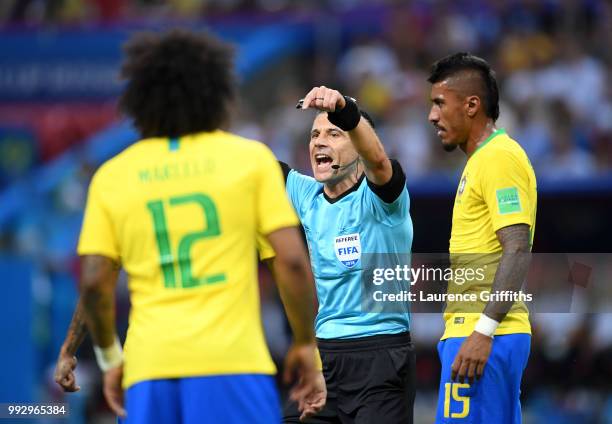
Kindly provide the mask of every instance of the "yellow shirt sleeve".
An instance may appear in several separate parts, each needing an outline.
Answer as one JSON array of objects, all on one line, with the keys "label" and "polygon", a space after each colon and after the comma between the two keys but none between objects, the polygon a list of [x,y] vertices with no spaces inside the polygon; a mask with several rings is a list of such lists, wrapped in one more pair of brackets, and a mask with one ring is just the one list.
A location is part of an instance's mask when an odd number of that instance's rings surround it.
[{"label": "yellow shirt sleeve", "polygon": [[257,234],[257,248],[259,253],[259,257],[261,261],[273,258],[276,256],[275,252],[272,247],[264,236]]},{"label": "yellow shirt sleeve", "polygon": [[114,260],[119,260],[120,255],[117,239],[111,217],[107,208],[104,204],[102,197],[102,191],[100,185],[102,177],[98,171],[94,176],[90,185],[88,195],[82,226],[77,249],[79,255],[93,255],[91,254],[103,255]]},{"label": "yellow shirt sleeve", "polygon": [[273,154],[267,147],[262,145],[262,151],[258,158],[253,159],[258,161],[257,192],[256,202],[257,218],[257,232],[261,235],[265,235],[282,228],[297,226],[299,222],[286,194],[281,168]]},{"label": "yellow shirt sleeve", "polygon": [[524,223],[533,226],[532,210],[536,206],[531,204],[529,194],[529,175],[524,165],[513,153],[497,150],[495,155],[491,155],[490,164],[482,168],[480,179],[483,198],[489,211],[494,231],[512,225]]}]

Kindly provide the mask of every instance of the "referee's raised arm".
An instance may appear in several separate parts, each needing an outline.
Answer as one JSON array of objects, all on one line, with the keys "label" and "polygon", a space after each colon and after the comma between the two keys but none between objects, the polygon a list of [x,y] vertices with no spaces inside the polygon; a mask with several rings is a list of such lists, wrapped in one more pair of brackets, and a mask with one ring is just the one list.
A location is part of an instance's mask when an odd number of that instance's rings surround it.
[{"label": "referee's raised arm", "polygon": [[377,185],[384,185],[391,179],[393,172],[391,164],[382,144],[369,122],[361,113],[355,100],[350,97],[343,95],[338,91],[323,86],[312,88],[301,103],[302,110],[311,107],[328,113],[329,122],[347,132],[364,166],[364,171],[368,180]]}]

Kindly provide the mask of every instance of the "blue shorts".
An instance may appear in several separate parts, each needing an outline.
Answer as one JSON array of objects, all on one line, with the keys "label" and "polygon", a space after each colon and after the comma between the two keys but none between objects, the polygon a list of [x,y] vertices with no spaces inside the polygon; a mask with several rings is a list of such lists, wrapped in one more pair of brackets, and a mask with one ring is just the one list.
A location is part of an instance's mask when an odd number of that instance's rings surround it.
[{"label": "blue shorts", "polygon": [[521,379],[529,357],[531,337],[529,334],[508,334],[494,337],[491,353],[482,377],[471,385],[466,381],[462,384],[458,382],[451,382],[451,366],[465,337],[444,339],[438,343],[438,351],[442,366],[436,420],[437,424],[447,423],[478,424],[521,424],[520,387]]},{"label": "blue shorts", "polygon": [[118,419],[118,424],[149,424],[153,423],[176,424],[217,423],[240,424],[244,423],[265,424],[281,422],[280,403],[275,381],[271,375],[242,374],[240,375],[231,375],[152,380],[136,383],[128,389],[125,395],[125,407],[128,416],[124,419]]}]

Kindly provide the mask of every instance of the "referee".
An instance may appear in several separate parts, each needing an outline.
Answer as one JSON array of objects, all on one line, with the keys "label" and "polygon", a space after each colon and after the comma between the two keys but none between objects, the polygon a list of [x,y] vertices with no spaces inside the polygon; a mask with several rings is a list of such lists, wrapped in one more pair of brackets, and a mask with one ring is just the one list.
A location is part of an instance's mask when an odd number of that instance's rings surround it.
[{"label": "referee", "polygon": [[[282,164],[286,179],[286,189],[306,234],[319,303],[315,327],[322,363],[322,374],[328,389],[327,405],[321,412],[305,421],[311,423],[412,423],[415,389],[415,355],[410,336],[410,313],[405,303],[398,312],[380,313],[362,310],[362,254],[386,254],[392,257],[410,253],[413,231],[409,210],[409,196],[405,184],[405,175],[399,163],[388,158],[368,116],[360,111],[355,101],[332,89],[322,86],[313,88],[297,107],[318,109],[310,134],[309,152],[314,178],[299,173]],[[299,423],[298,403],[289,403],[284,410],[284,423]]]}]

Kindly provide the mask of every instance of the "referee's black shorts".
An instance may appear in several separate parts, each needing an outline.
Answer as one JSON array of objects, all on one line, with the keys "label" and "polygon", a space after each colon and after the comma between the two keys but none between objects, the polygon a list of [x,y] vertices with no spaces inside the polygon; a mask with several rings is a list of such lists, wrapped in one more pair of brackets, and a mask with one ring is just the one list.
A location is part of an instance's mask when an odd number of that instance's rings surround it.
[{"label": "referee's black shorts", "polygon": [[[328,393],[326,406],[320,413],[305,422],[314,424],[323,423],[354,423],[361,424],[374,423],[378,424],[413,423],[413,407],[415,395],[415,355],[409,332],[399,334],[374,336],[354,339],[319,339],[318,341]],[[300,414],[294,401],[284,407],[284,423],[299,423]]]}]

